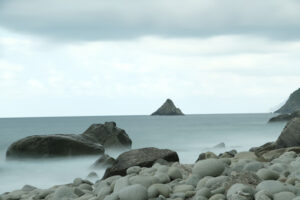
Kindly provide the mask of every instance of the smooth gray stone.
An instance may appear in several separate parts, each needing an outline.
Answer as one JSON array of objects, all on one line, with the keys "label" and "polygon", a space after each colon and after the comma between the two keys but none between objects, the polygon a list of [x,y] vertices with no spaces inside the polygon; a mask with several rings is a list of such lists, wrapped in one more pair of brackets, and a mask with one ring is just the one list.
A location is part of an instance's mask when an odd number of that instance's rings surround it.
[{"label": "smooth gray stone", "polygon": [[121,200],[146,200],[148,199],[148,195],[147,190],[145,187],[135,184],[137,185],[133,185],[123,188],[120,192],[119,190],[118,195],[120,199]]},{"label": "smooth gray stone", "polygon": [[262,169],[261,169],[256,173],[258,177],[264,180],[276,180],[281,176],[278,173],[274,171],[269,169],[264,168]]},{"label": "smooth gray stone", "polygon": [[262,181],[262,182],[258,184],[256,188],[258,191],[263,190],[269,193],[273,194],[281,192],[287,190],[287,189],[286,185],[285,185],[279,181],[271,180],[265,180],[267,181]]},{"label": "smooth gray stone", "polygon": [[55,191],[53,196],[53,200],[67,200],[78,197],[79,196],[75,195],[73,189],[69,187],[65,186],[62,186],[60,187]]},{"label": "smooth gray stone", "polygon": [[221,175],[223,172],[225,168],[223,163],[220,161],[216,159],[205,159],[207,160],[202,160],[196,163],[193,168],[192,171],[193,175],[195,175],[201,178],[205,177],[206,176],[211,176],[215,177]]},{"label": "smooth gray stone", "polygon": [[228,200],[252,200],[254,196],[254,189],[250,186],[238,183],[232,185],[228,191],[226,196]]},{"label": "smooth gray stone", "polygon": [[295,194],[291,192],[285,191],[286,192],[281,192],[274,194],[273,199],[274,200],[293,200],[296,196]]}]

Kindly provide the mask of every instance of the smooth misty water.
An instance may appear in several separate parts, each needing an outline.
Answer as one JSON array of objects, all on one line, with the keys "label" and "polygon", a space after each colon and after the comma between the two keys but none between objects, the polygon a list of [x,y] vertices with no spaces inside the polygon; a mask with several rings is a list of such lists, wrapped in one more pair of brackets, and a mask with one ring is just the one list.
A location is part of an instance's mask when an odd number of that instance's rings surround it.
[{"label": "smooth misty water", "polygon": [[[19,139],[30,135],[41,134],[64,133],[81,133],[93,123],[102,123],[106,121],[115,121],[118,127],[125,129],[133,141],[133,148],[150,147],[168,148],[177,151],[182,163],[193,163],[197,158],[199,153],[210,150],[218,153],[233,149],[240,151],[248,150],[251,147],[261,145],[269,141],[274,141],[279,135],[285,124],[283,123],[276,123],[268,124],[267,121],[274,114],[216,114],[212,115],[163,116],[112,116],[90,117],[64,117],[42,118],[22,118],[0,119],[0,178],[1,182],[0,187],[0,193],[21,188],[23,185],[28,184],[41,188],[46,188],[56,184],[63,184],[71,182],[74,178],[78,177],[85,178],[90,171],[89,167],[98,157],[84,157],[69,159],[43,160],[22,162],[18,161],[5,162],[5,151],[11,143]],[[226,145],[226,149],[216,149],[210,148],[223,141]],[[97,172],[101,178],[103,170]],[[114,157],[116,153],[111,152]]]}]

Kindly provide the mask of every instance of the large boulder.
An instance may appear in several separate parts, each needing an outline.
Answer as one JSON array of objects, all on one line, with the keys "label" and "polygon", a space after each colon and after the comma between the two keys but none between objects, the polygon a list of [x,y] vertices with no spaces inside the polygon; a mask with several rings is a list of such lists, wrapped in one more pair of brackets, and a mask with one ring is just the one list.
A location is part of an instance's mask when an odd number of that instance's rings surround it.
[{"label": "large boulder", "polygon": [[295,118],[289,122],[286,126],[277,140],[276,143],[277,146],[282,148],[283,147],[288,147],[299,146],[300,144],[300,118]]},{"label": "large boulder", "polygon": [[[268,158],[274,157],[274,156],[277,157],[283,153],[287,151],[298,151],[298,148],[290,148],[300,146],[300,118],[295,118],[288,122],[287,124],[278,138],[275,142],[270,142],[263,145],[262,146],[250,149],[250,151],[254,151],[257,156],[267,155]],[[274,150],[278,150],[279,151],[274,151]],[[271,152],[273,153],[271,155],[270,151]],[[275,155],[273,156],[273,154],[277,154]]]},{"label": "large boulder", "polygon": [[165,160],[169,162],[178,162],[179,158],[176,152],[166,149],[160,149],[149,147],[151,148],[146,148],[131,150],[120,155],[118,157],[112,167],[106,169],[106,171],[103,177],[103,179],[105,179],[111,176],[118,175],[125,176],[126,174],[126,170],[131,167],[134,166],[147,167],[151,167],[156,161],[161,159]]},{"label": "large boulder", "polygon": [[96,143],[98,143],[102,145],[106,148],[130,148],[132,144],[132,141],[124,130],[117,127],[115,122],[105,122],[105,124],[92,124],[82,135],[83,137],[88,139]]},{"label": "large boulder", "polygon": [[104,124],[94,124],[89,127],[83,134],[65,134],[43,135],[36,135],[27,137],[17,141],[10,145],[6,153],[7,159],[18,158],[43,158],[50,157],[67,156],[90,155],[100,155],[104,153],[104,148],[111,147],[130,148],[132,143],[130,139],[124,130],[116,127],[116,122],[107,122]]},{"label": "large boulder", "polygon": [[293,92],[290,96],[286,103],[279,109],[274,113],[291,113],[295,111],[300,109],[300,87],[299,89]]},{"label": "large boulder", "polygon": [[156,111],[153,113],[151,114],[154,115],[184,115],[180,109],[176,107],[171,99],[167,99],[165,103]]}]

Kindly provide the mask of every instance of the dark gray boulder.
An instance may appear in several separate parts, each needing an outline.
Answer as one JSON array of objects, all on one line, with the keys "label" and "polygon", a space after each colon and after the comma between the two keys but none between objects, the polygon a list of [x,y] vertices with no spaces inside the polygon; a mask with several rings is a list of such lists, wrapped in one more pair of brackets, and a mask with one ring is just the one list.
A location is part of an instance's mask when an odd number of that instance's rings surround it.
[{"label": "dark gray boulder", "polygon": [[300,109],[300,87],[299,89],[295,91],[290,95],[288,100],[287,101],[281,108],[274,112],[277,113],[291,113],[295,111]]},{"label": "dark gray boulder", "polygon": [[300,118],[295,118],[290,121],[287,124],[278,138],[275,142],[270,142],[263,145],[259,147],[251,148],[250,151],[254,151],[257,156],[261,156],[266,153],[274,150],[284,148],[295,147],[300,146]]},{"label": "dark gray boulder", "polygon": [[130,167],[134,166],[147,167],[151,167],[156,161],[161,159],[165,160],[169,162],[179,162],[179,158],[176,152],[166,149],[160,149],[154,148],[150,147],[152,148],[146,148],[131,150],[120,155],[118,157],[112,167],[106,169],[103,179],[105,179],[111,176],[118,175],[125,176],[126,174],[126,170]]},{"label": "dark gray boulder", "polygon": [[104,149],[102,145],[94,143],[86,139],[79,135],[63,134],[57,134],[55,135],[40,135],[30,136],[13,143],[8,149],[6,153],[6,158],[29,158],[27,157],[36,158],[50,157],[63,156],[91,155],[95,155],[104,153]]},{"label": "dark gray boulder", "polygon": [[102,145],[106,148],[119,148],[123,149],[124,148],[126,149],[131,148],[132,142],[131,140],[125,131],[125,130],[121,129],[117,127],[115,122],[105,122],[105,124],[93,124],[81,135],[84,137],[96,143],[100,143]]},{"label": "dark gray boulder", "polygon": [[281,148],[286,147],[300,146],[300,118],[294,118],[286,125],[276,142],[276,145]]},{"label": "dark gray boulder", "polygon": [[6,153],[7,159],[36,158],[58,157],[65,156],[93,155],[100,155],[104,153],[104,148],[112,147],[125,148],[130,148],[132,143],[130,139],[124,130],[116,127],[116,122],[107,122],[104,124],[94,124],[89,127],[83,134],[64,134],[42,135],[36,135],[27,137],[17,141],[10,145]]},{"label": "dark gray boulder", "polygon": [[152,115],[184,115],[180,109],[176,107],[171,99],[167,99],[166,101],[158,110],[151,114]]},{"label": "dark gray boulder", "polygon": [[294,118],[299,117],[300,117],[300,110],[298,110],[290,114],[281,114],[270,119],[269,122],[282,122],[289,121]]}]

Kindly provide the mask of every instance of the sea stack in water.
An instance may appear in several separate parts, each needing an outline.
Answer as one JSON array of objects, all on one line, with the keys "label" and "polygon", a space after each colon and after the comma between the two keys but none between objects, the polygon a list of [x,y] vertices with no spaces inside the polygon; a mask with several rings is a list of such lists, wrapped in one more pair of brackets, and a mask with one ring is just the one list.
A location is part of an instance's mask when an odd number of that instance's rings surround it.
[{"label": "sea stack in water", "polygon": [[291,113],[295,112],[295,111],[300,109],[300,87],[299,89],[293,92],[290,96],[286,103],[279,109],[276,111],[274,112],[277,113]]},{"label": "sea stack in water", "polygon": [[171,99],[167,99],[165,103],[156,111],[153,113],[151,114],[154,115],[184,115],[180,109],[176,107]]},{"label": "sea stack in water", "polygon": [[104,152],[104,148],[131,148],[132,141],[131,140],[124,130],[117,127],[115,122],[107,122],[103,124],[94,124],[89,127],[84,133],[80,134],[64,134],[42,135],[36,135],[27,137],[17,141],[10,145],[6,153],[8,159],[15,158],[13,159],[30,158],[40,158],[68,156],[91,155],[102,155]]}]

